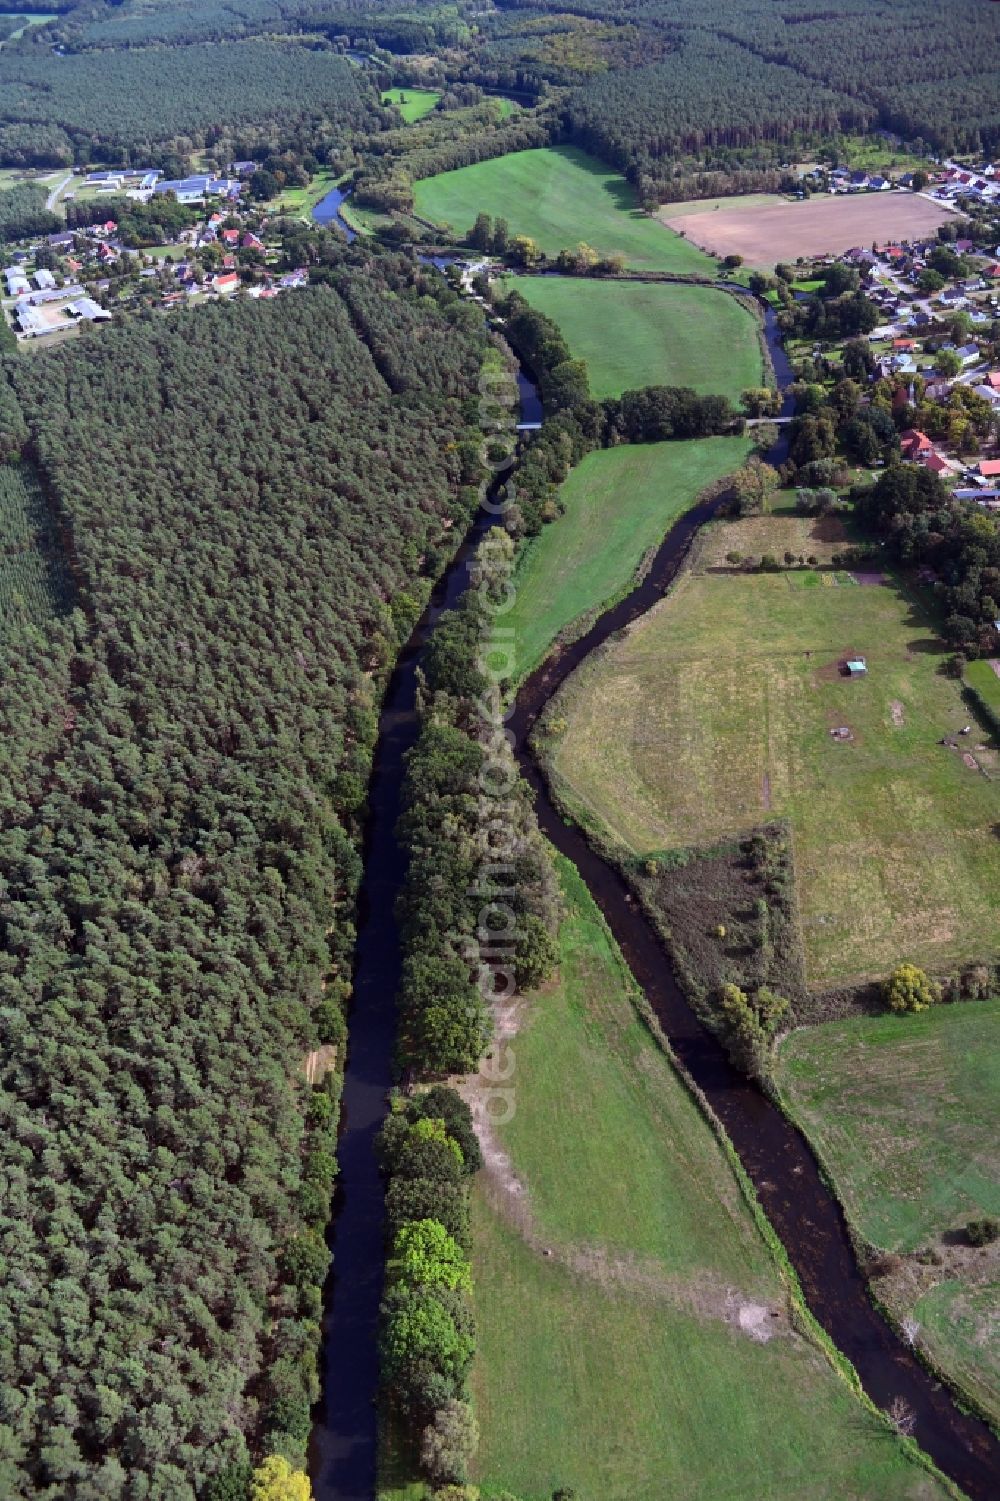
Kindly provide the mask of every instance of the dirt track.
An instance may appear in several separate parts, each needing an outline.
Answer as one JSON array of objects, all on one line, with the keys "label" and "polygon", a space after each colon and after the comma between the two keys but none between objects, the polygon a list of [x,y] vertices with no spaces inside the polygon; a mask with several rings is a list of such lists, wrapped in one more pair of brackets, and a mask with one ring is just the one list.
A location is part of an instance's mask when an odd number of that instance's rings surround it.
[{"label": "dirt track", "polygon": [[701,205],[666,205],[659,213],[664,223],[710,253],[720,255],[739,254],[751,265],[772,266],[778,261],[794,262],[797,258],[840,253],[857,246],[896,241],[929,233],[953,214],[950,208],[906,191],[841,196],[815,197],[798,203],[780,199],[724,200],[718,207],[701,209]]}]

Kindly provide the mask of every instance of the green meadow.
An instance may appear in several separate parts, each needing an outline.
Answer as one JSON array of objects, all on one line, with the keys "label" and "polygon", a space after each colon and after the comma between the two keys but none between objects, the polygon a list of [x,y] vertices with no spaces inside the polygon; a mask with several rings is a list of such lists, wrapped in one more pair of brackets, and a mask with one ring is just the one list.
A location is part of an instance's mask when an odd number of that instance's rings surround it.
[{"label": "green meadow", "polygon": [[394,105],[406,123],[415,123],[433,110],[441,96],[435,91],[406,87],[396,87],[384,94],[381,101],[385,105]]},{"label": "green meadow", "polygon": [[[979,659],[968,663],[965,672],[966,679],[995,715],[1000,716],[1000,673],[994,668],[992,660]],[[998,642],[998,652],[1000,652],[1000,642]]]},{"label": "green meadow", "polygon": [[553,256],[584,241],[604,256],[620,253],[630,267],[690,274],[713,275],[715,260],[640,211],[634,190],[622,175],[574,147],[557,147],[523,151],[423,179],[414,184],[416,212],[462,236],[471,229],[479,212],[506,219],[513,233],[531,237],[545,254]]},{"label": "green meadow", "polygon": [[700,394],[721,394],[737,405],[742,389],[762,384],[763,370],[758,328],[751,313],[729,293],[702,286],[523,276],[509,278],[506,284],[558,324],[575,358],[586,360],[592,394],[598,399],[649,385],[690,386]]},{"label": "green meadow", "polygon": [[751,448],[745,438],[717,437],[692,441],[622,446],[591,453],[571,472],[559,491],[565,514],[547,525],[523,550],[514,579],[516,603],[504,622],[513,630],[518,678],[525,676],[541,661],[560,632],[583,614],[609,602],[628,587],[644,554],[657,545],[676,518],[691,506],[705,487],[741,466]]},{"label": "green meadow", "polygon": [[905,1457],[896,1438],[864,1409],[811,1342],[791,1327],[787,1289],[720,1144],[632,1005],[634,984],[575,869],[560,862],[568,911],[562,927],[559,979],[527,1002],[514,1049],[515,1115],[497,1134],[495,1164],[479,1175],[474,1192],[474,1251],[479,1345],[472,1390],[483,1437],[475,1474],[485,1500],[507,1489],[525,1501],[547,1501],[557,1486],[573,1486],[581,1501],[745,1501],[750,1495],[776,1501],[840,1501],[844,1498],[937,1498],[944,1494],[935,1481]]},{"label": "green meadow", "polygon": [[[959,964],[1000,957],[996,894],[1000,889],[1000,793],[996,751],[981,726],[950,748],[940,742],[971,721],[959,684],[941,671],[946,653],[919,605],[891,580],[871,588],[834,569],[794,568],[773,573],[698,572],[698,563],[680,576],[667,598],[570,683],[563,712],[568,728],[554,748],[555,767],[584,806],[635,852],[706,844],[779,816],[790,820],[808,981],[815,987],[882,976],[904,957],[940,972]],[[840,669],[846,658],[865,656],[868,674],[852,681]],[[758,522],[766,535],[771,517]]]},{"label": "green meadow", "polygon": [[863,1017],[794,1031],[779,1049],[777,1078],[780,1089],[822,1157],[851,1220],[868,1242],[905,1260],[883,1293],[900,1315],[918,1321],[921,1341],[944,1371],[957,1377],[998,1420],[1000,1416],[1000,1332],[995,1315],[1000,1295],[1000,1248],[974,1249],[963,1245],[962,1228],[969,1219],[1000,1215],[1000,1168],[996,1148],[996,1124],[1000,1116],[1000,999],[936,1007],[916,1016]]}]

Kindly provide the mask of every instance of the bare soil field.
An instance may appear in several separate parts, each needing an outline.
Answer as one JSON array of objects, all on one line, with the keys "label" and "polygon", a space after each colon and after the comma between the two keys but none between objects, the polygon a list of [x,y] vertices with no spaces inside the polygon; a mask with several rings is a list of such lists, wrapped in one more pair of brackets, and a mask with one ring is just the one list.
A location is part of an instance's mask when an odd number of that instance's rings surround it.
[{"label": "bare soil field", "polygon": [[849,196],[826,196],[796,202],[754,194],[745,199],[725,199],[707,203],[665,205],[659,215],[663,223],[713,255],[739,254],[751,265],[772,266],[778,261],[794,262],[797,258],[841,253],[855,246],[906,239],[932,232],[954,212],[948,207],[907,191]]}]

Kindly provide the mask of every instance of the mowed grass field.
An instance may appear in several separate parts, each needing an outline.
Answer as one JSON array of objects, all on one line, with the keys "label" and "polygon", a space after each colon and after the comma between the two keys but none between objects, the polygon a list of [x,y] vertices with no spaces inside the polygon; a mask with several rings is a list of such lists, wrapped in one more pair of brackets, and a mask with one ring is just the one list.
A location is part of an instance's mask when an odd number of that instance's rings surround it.
[{"label": "mowed grass field", "polygon": [[558,634],[583,614],[611,600],[628,585],[645,553],[659,542],[677,516],[690,507],[706,486],[741,466],[751,448],[745,438],[719,437],[701,440],[625,446],[592,452],[572,471],[559,492],[566,513],[548,525],[523,550],[514,579],[516,601],[504,624],[512,629],[518,679],[531,671],[544,657]]},{"label": "mowed grass field", "polygon": [[478,1351],[471,1384],[482,1436],[475,1477],[486,1499],[507,1488],[526,1501],[547,1501],[556,1486],[573,1486],[581,1501],[745,1501],[750,1496],[787,1501],[941,1496],[937,1482],[904,1458],[896,1439],[869,1416],[811,1343],[792,1331],[782,1279],[715,1136],[632,1008],[629,977],[592,901],[572,867],[561,864],[568,914],[562,927],[560,979],[527,1003],[514,1049],[514,1118],[495,1133],[500,1156],[478,1177],[474,1191],[474,1249]]},{"label": "mowed grass field", "polygon": [[[943,1369],[957,1375],[1000,1419],[1000,1246],[978,1251],[962,1246],[956,1233],[971,1218],[1000,1215],[1000,1159],[997,1152],[997,1121],[1000,1117],[1000,999],[938,1007],[914,1017],[866,1017],[795,1031],[785,1040],[778,1054],[777,1080],[793,1111],[819,1150],[853,1222],[873,1245],[908,1257],[906,1271],[893,1284],[901,1313],[917,1318],[923,1340]],[[940,1266],[917,1260],[911,1254],[929,1246],[939,1254]]]},{"label": "mowed grass field", "polygon": [[750,312],[729,294],[709,287],[526,276],[510,278],[506,284],[558,324],[574,356],[586,360],[592,393],[597,399],[650,385],[692,386],[699,394],[722,394],[737,404],[741,390],[762,384],[763,370],[757,326]]},{"label": "mowed grass field", "polygon": [[965,674],[967,680],[993,712],[1000,716],[1000,656],[995,659],[980,659],[969,663]]},{"label": "mowed grass field", "polygon": [[[570,685],[563,713],[569,726],[553,749],[555,768],[587,806],[633,851],[696,846],[778,816],[790,818],[808,980],[815,986],[882,975],[904,956],[935,970],[1000,953],[1000,789],[996,751],[978,727],[953,750],[938,743],[971,721],[958,684],[941,673],[943,650],[919,608],[894,585],[862,586],[847,574],[805,568],[774,574],[684,573],[667,599]],[[838,671],[842,660],[860,654],[868,658],[868,676],[850,681]],[[846,742],[831,737],[834,727],[850,731]]]},{"label": "mowed grass field", "polygon": [[630,267],[710,276],[715,270],[715,261],[657,221],[640,212],[633,188],[620,174],[574,147],[530,149],[437,175],[414,183],[416,213],[463,235],[470,230],[479,212],[506,219],[512,233],[530,236],[545,254],[553,256],[584,241],[602,255],[622,254]]},{"label": "mowed grass field", "polygon": [[433,110],[441,97],[439,92],[417,88],[404,87],[391,89],[382,96],[382,103],[394,105],[406,123],[415,123]]}]

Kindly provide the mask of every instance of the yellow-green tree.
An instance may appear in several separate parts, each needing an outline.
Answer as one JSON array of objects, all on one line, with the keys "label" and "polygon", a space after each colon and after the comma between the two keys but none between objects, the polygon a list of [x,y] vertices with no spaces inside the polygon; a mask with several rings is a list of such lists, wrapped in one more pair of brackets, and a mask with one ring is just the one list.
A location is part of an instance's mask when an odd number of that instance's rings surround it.
[{"label": "yellow-green tree", "polygon": [[294,1470],[288,1460],[281,1456],[268,1457],[254,1472],[251,1485],[251,1501],[314,1501],[313,1493],[308,1475],[301,1471]]},{"label": "yellow-green tree", "polygon": [[926,972],[909,962],[899,964],[886,981],[883,988],[884,997],[890,1009],[896,1012],[921,1012],[940,999],[940,986],[928,977]]}]

